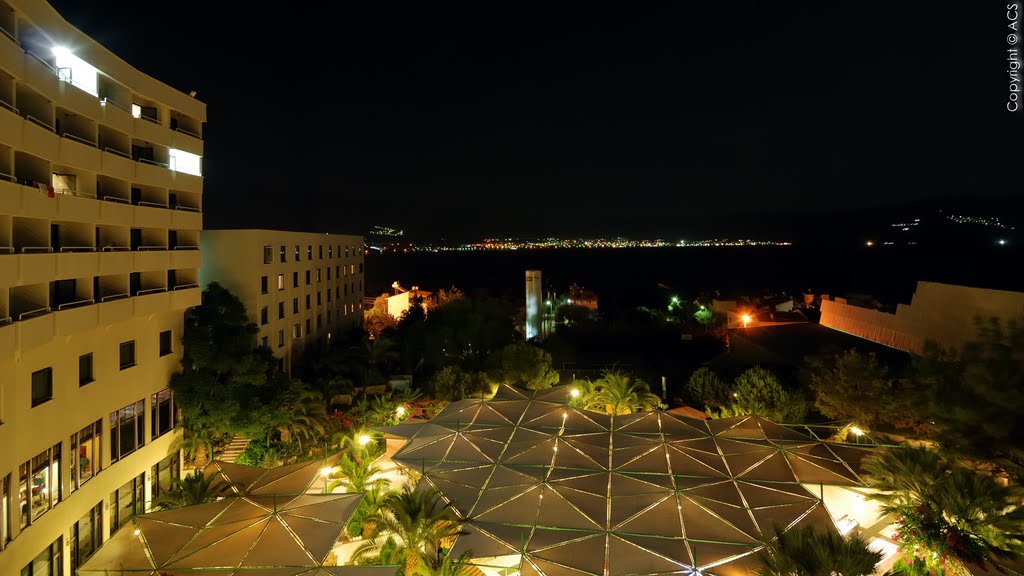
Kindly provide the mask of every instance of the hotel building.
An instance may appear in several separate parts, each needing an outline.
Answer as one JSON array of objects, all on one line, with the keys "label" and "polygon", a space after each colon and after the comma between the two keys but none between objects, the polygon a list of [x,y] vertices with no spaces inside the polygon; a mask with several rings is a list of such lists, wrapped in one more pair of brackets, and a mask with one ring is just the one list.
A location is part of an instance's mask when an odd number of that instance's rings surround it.
[{"label": "hotel building", "polygon": [[362,326],[362,306],[364,261],[363,236],[253,229],[238,230],[205,230],[201,240],[203,263],[199,273],[202,287],[216,281],[237,296],[245,306],[251,320],[259,326],[258,345],[270,348],[289,374],[302,352],[310,347],[322,347],[341,333]]},{"label": "hotel building", "polygon": [[70,575],[107,539],[170,484],[181,468],[169,448],[177,435],[168,380],[180,367],[183,313],[201,300],[198,278],[203,178],[200,172],[206,105],[138,71],[68,23],[44,0],[0,0],[0,574],[30,576]]}]

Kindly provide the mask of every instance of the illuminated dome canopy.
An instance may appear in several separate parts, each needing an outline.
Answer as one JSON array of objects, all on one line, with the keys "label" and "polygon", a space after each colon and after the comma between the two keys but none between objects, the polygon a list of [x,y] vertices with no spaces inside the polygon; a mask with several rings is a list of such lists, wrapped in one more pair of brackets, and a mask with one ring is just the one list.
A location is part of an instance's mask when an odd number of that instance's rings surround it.
[{"label": "illuminated dome canopy", "polygon": [[764,535],[772,534],[773,524],[788,528],[810,524],[820,530],[837,530],[819,495],[820,485],[859,486],[858,464],[871,448],[824,442],[755,416],[700,421],[658,412],[611,416],[570,408],[568,386],[534,392],[502,387],[493,399],[453,401],[430,422],[380,428],[386,432],[410,439],[392,460],[422,475],[419,487],[434,486],[468,523],[452,549],[456,555],[469,550],[479,566],[505,566],[512,570],[485,572],[529,576],[629,575],[705,573],[723,575],[744,574],[759,566],[756,552]]}]

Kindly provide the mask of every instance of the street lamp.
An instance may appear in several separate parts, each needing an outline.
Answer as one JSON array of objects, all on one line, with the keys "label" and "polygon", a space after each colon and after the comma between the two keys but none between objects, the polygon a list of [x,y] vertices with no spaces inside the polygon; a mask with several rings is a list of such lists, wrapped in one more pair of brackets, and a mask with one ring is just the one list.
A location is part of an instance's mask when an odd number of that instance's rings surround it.
[{"label": "street lamp", "polygon": [[333,473],[333,467],[325,467],[320,470],[320,473],[324,480],[324,492],[326,495],[328,484],[328,479]]},{"label": "street lamp", "polygon": [[751,320],[751,316],[749,314],[745,314],[741,316],[741,320],[743,324],[744,327],[747,327]]}]

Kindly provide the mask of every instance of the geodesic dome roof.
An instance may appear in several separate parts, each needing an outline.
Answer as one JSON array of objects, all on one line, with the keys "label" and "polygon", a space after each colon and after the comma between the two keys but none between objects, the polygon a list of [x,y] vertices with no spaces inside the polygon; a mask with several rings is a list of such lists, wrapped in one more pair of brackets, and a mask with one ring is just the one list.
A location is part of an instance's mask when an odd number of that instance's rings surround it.
[{"label": "geodesic dome roof", "polygon": [[337,494],[277,493],[276,489],[308,489],[319,463],[307,463],[268,470],[215,461],[204,470],[206,474],[223,474],[242,490],[243,494],[208,503],[139,515],[107,541],[78,571],[79,576],[159,576],[164,573],[179,576],[353,576],[392,575],[395,568],[325,565],[331,551],[362,498],[362,494]]},{"label": "geodesic dome roof", "polygon": [[612,416],[575,409],[568,404],[568,386],[533,392],[504,387],[491,400],[464,400],[451,403],[430,422],[380,428],[386,432],[409,438],[392,460],[423,475],[419,487],[434,486],[467,521],[465,532],[454,544],[453,554],[470,551],[480,564],[518,566],[522,576],[610,576],[707,573],[724,575],[743,574],[759,565],[755,552],[777,524],[788,529],[809,523],[819,529],[837,529],[819,497],[805,484],[860,485],[858,464],[871,448],[823,442],[755,416],[702,421],[656,412]]}]

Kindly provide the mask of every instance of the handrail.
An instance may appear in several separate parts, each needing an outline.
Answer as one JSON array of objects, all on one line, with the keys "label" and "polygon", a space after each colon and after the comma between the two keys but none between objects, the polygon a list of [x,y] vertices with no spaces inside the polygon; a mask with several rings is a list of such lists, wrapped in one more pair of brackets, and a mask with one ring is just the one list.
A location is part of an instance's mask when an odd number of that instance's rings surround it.
[{"label": "handrail", "polygon": [[130,247],[122,246],[104,246],[102,249],[103,252],[126,251],[130,251]]},{"label": "handrail", "polygon": [[116,202],[121,203],[130,204],[130,200],[119,197],[113,196],[108,196],[103,196],[103,200]]},{"label": "handrail", "polygon": [[79,197],[86,197],[95,199],[98,196],[94,193],[86,192],[82,191],[72,190],[72,195]]},{"label": "handrail", "polygon": [[55,128],[47,124],[43,121],[34,117],[31,115],[25,115],[24,118],[40,126],[45,128],[54,133],[56,133]]},{"label": "handrail", "polygon": [[12,318],[10,316],[6,316],[8,317],[0,318],[0,325],[9,324],[13,322]]},{"label": "handrail", "polygon": [[69,252],[95,252],[95,248],[91,246],[69,246],[65,247],[61,247],[59,251],[62,253]]},{"label": "handrail", "polygon": [[138,118],[149,121],[149,122],[162,126],[162,124],[160,123],[158,118],[153,118],[140,113],[139,117]]},{"label": "handrail", "polygon": [[135,295],[137,296],[150,294],[154,293],[167,292],[166,288],[154,288],[142,290],[137,291]]},{"label": "handrail", "polygon": [[77,301],[58,305],[58,311],[82,306],[87,305],[95,304],[95,301],[92,299],[85,299],[83,300]]},{"label": "handrail", "polygon": [[169,207],[167,203],[163,203],[163,204],[155,202],[141,201],[137,204],[140,206],[147,206],[154,207],[165,208],[165,209]]},{"label": "handrail", "polygon": [[147,246],[141,245],[137,247],[136,246],[135,251],[166,251],[168,247],[164,246]]},{"label": "handrail", "polygon": [[169,168],[169,164],[161,162],[140,157],[136,161],[140,162],[154,165],[159,166],[165,168]]},{"label": "handrail", "polygon": [[185,134],[193,137],[197,139],[202,140],[202,138],[200,135],[185,129],[178,127],[175,129],[177,132],[181,132]]},{"label": "handrail", "polygon": [[64,137],[93,147],[98,148],[98,144],[83,138],[71,133],[65,132],[61,135]]},{"label": "handrail", "polygon": [[197,288],[199,287],[197,283],[193,283],[189,284],[177,285],[173,287],[173,290],[186,289],[193,288]]},{"label": "handrail", "polygon": [[0,106],[2,106],[15,113],[20,115],[19,110],[11,104],[1,99],[0,100]]},{"label": "handrail", "polygon": [[0,26],[0,31],[17,45],[20,46],[21,44],[19,40],[10,32],[4,27]]},{"label": "handrail", "polygon": [[174,208],[176,210],[190,211],[193,212],[201,213],[203,211],[199,208],[195,208],[186,206],[179,205],[175,205]]},{"label": "handrail", "polygon": [[42,252],[43,253],[53,253],[53,248],[49,246],[43,247],[26,246],[21,248],[21,253],[25,254],[26,253]]},{"label": "handrail", "polygon": [[26,49],[24,52],[32,57],[45,66],[56,75],[57,73],[57,69],[46,61],[41,57],[36,54],[31,50]]},{"label": "handrail", "polygon": [[198,250],[200,246],[188,245],[176,245],[173,250]]},{"label": "handrail", "polygon": [[13,175],[8,174],[0,172],[0,178],[3,178],[8,180],[12,182],[16,182],[16,177]]},{"label": "handrail", "polygon": [[104,151],[118,155],[127,159],[132,159],[130,154],[123,152],[119,150],[108,147],[104,147],[103,150]]},{"label": "handrail", "polygon": [[0,252],[4,252],[10,254],[16,253],[13,247],[7,246],[0,246]]},{"label": "handrail", "polygon": [[106,97],[100,99],[100,104],[103,105],[109,104],[131,115],[131,110],[127,109],[122,105]]},{"label": "handrail", "polygon": [[101,303],[104,302],[121,299],[128,298],[130,294],[126,293],[117,293],[119,294],[114,294],[101,297]]},{"label": "handrail", "polygon": [[18,320],[20,321],[25,319],[29,317],[41,315],[52,312],[49,306],[30,311],[24,312],[18,315]]}]

